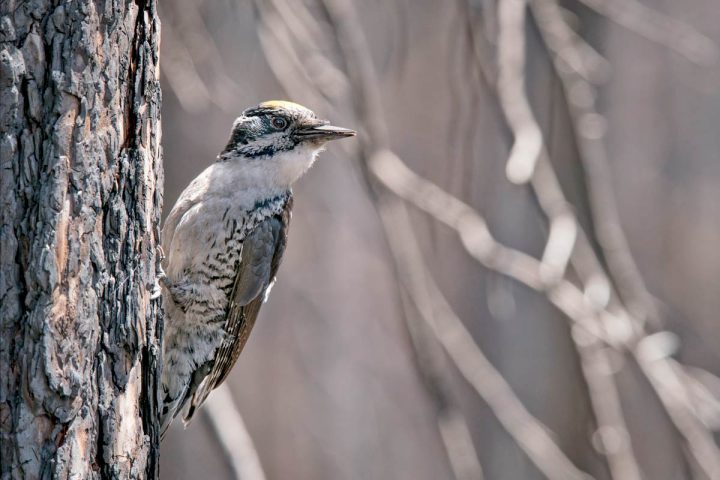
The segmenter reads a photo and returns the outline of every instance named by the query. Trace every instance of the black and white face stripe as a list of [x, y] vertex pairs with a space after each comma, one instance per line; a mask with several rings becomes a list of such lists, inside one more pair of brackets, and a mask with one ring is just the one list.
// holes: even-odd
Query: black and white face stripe
[[245, 145], [239, 145], [234, 148], [233, 152], [244, 157], [253, 159], [267, 156], [271, 156], [279, 152], [292, 150], [300, 141], [284, 132], [271, 132], [263, 135], [251, 142]]
[[229, 141], [219, 158], [223, 159], [233, 156], [242, 156], [250, 159], [254, 159], [271, 156], [279, 152], [291, 150], [301, 142], [302, 138], [293, 134], [299, 124], [310, 122], [319, 122], [314, 113], [301, 107], [295, 108], [269, 107], [263, 105], [246, 110], [235, 122]]
[[321, 120], [311, 111], [295, 103], [283, 101], [270, 101], [244, 111], [242, 115], [235, 121], [229, 141], [218, 159], [222, 161], [232, 158], [260, 159], [269, 158], [280, 152], [289, 152], [302, 143], [310, 144], [315, 151], [328, 141], [355, 135], [355, 131], [330, 125], [329, 122]]

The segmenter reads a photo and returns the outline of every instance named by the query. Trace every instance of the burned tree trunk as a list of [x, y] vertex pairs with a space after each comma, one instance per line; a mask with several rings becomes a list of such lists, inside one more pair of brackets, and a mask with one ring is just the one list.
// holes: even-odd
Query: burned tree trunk
[[155, 386], [159, 358], [158, 301], [150, 297], [156, 269], [156, 248], [162, 198], [162, 173], [160, 145], [158, 59], [159, 25], [154, 0], [66, 2], [4, 0], [0, 2], [0, 478], [154, 478], [157, 474], [158, 445]]

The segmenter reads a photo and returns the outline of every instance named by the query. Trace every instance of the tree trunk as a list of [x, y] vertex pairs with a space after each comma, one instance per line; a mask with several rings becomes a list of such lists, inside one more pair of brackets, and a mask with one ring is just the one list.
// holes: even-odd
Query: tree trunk
[[158, 438], [156, 415], [156, 375], [159, 363], [159, 300], [150, 299], [155, 279], [162, 193], [158, 65], [159, 24], [154, 0], [80, 1], [75, 2], [2, 0], [0, 4], [0, 478], [153, 478], [157, 476]]

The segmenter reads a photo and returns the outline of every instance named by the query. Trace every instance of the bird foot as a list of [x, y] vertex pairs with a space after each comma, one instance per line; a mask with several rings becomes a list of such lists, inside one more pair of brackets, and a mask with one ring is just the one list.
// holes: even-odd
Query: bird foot
[[163, 250], [161, 246], [157, 246], [157, 252], [158, 260], [156, 268], [156, 279], [152, 287], [150, 300], [154, 300], [160, 297], [162, 293], [161, 285], [165, 285], [167, 277], [162, 267], [162, 262], [165, 258]]

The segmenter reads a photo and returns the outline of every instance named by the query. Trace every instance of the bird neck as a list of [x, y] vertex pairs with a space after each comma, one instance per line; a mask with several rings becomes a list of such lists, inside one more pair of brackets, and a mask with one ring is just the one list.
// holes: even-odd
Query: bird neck
[[248, 157], [232, 152], [226, 152], [220, 155], [216, 164], [222, 170], [231, 170], [234, 181], [246, 187], [273, 190], [278, 194], [287, 190], [312, 166], [319, 152], [323, 149], [322, 145], [302, 144], [292, 149], [277, 151], [267, 155]]

